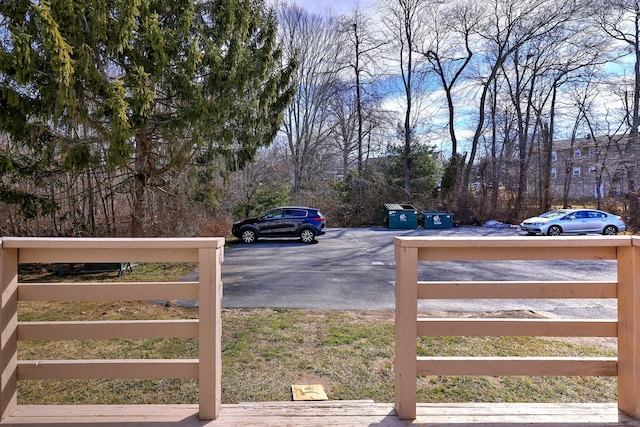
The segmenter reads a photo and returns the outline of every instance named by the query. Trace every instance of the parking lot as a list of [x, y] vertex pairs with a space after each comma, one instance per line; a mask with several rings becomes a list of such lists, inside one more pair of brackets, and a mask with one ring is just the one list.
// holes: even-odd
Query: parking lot
[[[303, 244], [294, 239], [262, 240], [250, 245], [240, 244], [226, 248], [222, 272], [224, 290], [223, 307], [232, 308], [264, 307], [315, 310], [391, 310], [395, 308], [394, 289], [395, 283], [394, 236], [464, 235], [483, 236], [523, 235], [517, 228], [459, 227], [448, 229], [424, 229], [402, 230], [372, 227], [368, 228], [331, 228], [313, 244]], [[544, 280], [540, 277], [547, 277], [551, 280], [615, 280], [616, 271], [614, 262], [605, 261], [576, 263], [563, 261], [539, 262], [507, 262], [481, 263], [461, 262], [429, 263], [421, 273], [421, 280]], [[569, 318], [616, 318], [616, 302], [607, 300], [585, 300], [569, 302], [565, 300], [503, 300], [499, 301], [469, 300], [454, 301], [444, 300], [421, 301], [419, 309], [424, 312], [431, 311], [475, 312], [482, 311], [527, 310], [550, 316]]]

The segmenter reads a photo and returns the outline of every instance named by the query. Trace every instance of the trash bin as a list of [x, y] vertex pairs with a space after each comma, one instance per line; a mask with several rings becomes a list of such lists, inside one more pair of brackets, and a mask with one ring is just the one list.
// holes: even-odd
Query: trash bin
[[453, 227], [454, 219], [454, 214], [450, 212], [444, 211], [422, 211], [421, 213], [423, 217], [423, 227], [430, 229], [444, 229]]
[[418, 215], [418, 211], [414, 206], [406, 204], [400, 204], [386, 203], [384, 207], [383, 221], [385, 226], [392, 229], [413, 229], [417, 228]]

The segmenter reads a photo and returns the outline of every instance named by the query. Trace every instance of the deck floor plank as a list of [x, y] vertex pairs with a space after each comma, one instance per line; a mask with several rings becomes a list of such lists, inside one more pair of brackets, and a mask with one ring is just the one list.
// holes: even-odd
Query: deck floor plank
[[167, 427], [243, 427], [247, 426], [284, 427], [290, 426], [347, 427], [461, 427], [465, 426], [482, 427], [506, 427], [510, 426], [559, 427], [640, 426], [640, 420], [634, 420], [618, 411], [616, 403], [573, 404], [569, 403], [537, 404], [509, 403], [475, 403], [417, 404], [417, 419], [412, 422], [397, 419], [392, 403], [375, 403], [371, 401], [324, 401], [320, 402], [265, 402], [230, 404], [223, 405], [220, 417], [214, 421], [198, 421], [198, 405], [75, 405], [43, 406], [21, 405], [12, 416], [0, 423], [0, 427], [73, 427], [84, 426], [107, 427]]

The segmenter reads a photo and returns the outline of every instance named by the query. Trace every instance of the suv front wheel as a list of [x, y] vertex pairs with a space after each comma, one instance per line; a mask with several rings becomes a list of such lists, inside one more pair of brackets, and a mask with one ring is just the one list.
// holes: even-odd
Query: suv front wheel
[[315, 233], [312, 229], [306, 228], [300, 232], [300, 240], [304, 243], [311, 243], [315, 241], [316, 235]]

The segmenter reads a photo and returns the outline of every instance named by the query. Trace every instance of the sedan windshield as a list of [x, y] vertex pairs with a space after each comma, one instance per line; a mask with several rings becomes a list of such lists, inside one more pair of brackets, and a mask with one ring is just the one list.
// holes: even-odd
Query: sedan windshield
[[539, 216], [542, 218], [556, 218], [566, 214], [570, 212], [571, 211], [563, 210], [556, 210], [548, 212], [547, 212]]

